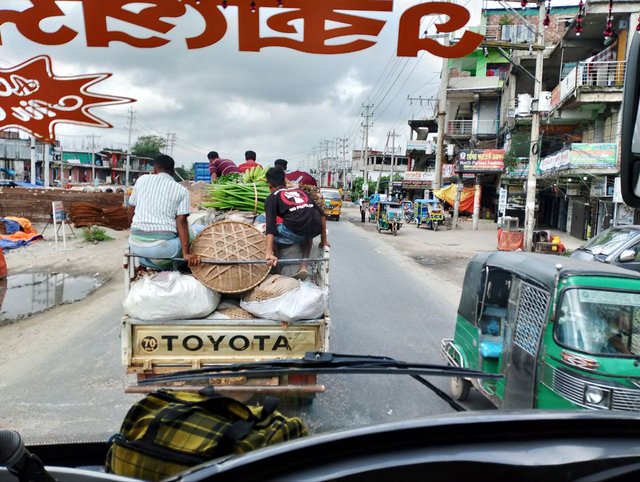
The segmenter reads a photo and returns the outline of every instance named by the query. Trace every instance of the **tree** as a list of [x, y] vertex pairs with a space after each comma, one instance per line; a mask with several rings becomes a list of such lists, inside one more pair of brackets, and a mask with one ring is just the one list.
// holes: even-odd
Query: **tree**
[[174, 168], [177, 175], [180, 180], [193, 180], [194, 178], [194, 173], [192, 167], [191, 169], [187, 169], [182, 166]]
[[142, 136], [138, 138], [135, 144], [132, 148], [132, 152], [134, 155], [146, 157], [154, 157], [160, 154], [166, 145], [166, 141], [163, 137], [152, 135], [147, 136]]

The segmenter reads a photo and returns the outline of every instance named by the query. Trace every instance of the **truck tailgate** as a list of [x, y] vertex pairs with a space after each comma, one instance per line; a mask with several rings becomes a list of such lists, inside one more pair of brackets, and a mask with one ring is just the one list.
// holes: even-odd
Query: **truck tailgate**
[[328, 347], [328, 329], [329, 319], [308, 320], [291, 323], [260, 319], [242, 320], [194, 320], [142, 321], [124, 317], [122, 325], [122, 348], [123, 364], [127, 366], [130, 373], [164, 373], [181, 369], [199, 368], [211, 364], [237, 363], [284, 358], [301, 357], [308, 351], [326, 351]]

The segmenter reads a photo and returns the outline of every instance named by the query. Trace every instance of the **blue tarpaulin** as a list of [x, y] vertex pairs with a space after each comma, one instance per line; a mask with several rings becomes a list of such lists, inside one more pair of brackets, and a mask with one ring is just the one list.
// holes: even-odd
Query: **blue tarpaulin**
[[0, 218], [0, 222], [4, 223], [4, 228], [6, 232], [6, 234], [12, 234], [20, 230], [21, 229], [21, 225], [17, 221], [9, 219], [4, 218]]
[[0, 216], [0, 223], [2, 223], [7, 234], [0, 234], [0, 248], [5, 249], [12, 249], [28, 245], [33, 241], [44, 238], [35, 229], [31, 224], [29, 220], [24, 218], [9, 217], [5, 218]]

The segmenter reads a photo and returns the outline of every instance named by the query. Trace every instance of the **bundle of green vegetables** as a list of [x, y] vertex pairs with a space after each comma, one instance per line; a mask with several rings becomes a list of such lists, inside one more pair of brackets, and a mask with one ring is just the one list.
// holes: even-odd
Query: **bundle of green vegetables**
[[207, 189], [208, 192], [202, 207], [219, 210], [230, 210], [251, 211], [259, 213], [264, 213], [264, 202], [266, 198], [270, 193], [268, 185], [265, 181], [246, 183], [242, 182], [223, 184], [211, 184]]

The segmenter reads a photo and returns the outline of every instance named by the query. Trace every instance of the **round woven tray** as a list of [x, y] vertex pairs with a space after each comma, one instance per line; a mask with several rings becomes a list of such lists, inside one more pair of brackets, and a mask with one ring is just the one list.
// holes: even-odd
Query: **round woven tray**
[[[264, 260], [266, 253], [266, 238], [260, 231], [251, 225], [235, 221], [222, 221], [213, 224], [204, 229], [196, 238], [191, 247], [192, 254], [205, 258], [215, 260]], [[229, 294], [246, 292], [259, 284], [267, 277], [270, 270], [269, 266], [264, 264], [221, 265], [201, 264], [191, 269], [196, 278], [208, 287], [220, 293]]]

